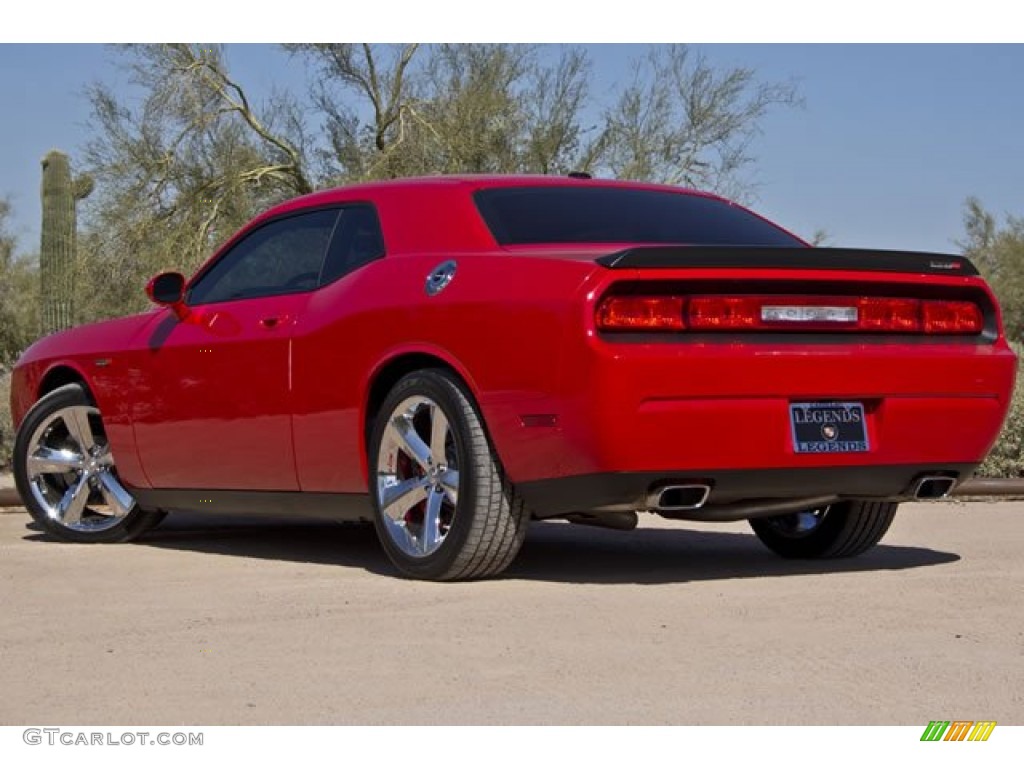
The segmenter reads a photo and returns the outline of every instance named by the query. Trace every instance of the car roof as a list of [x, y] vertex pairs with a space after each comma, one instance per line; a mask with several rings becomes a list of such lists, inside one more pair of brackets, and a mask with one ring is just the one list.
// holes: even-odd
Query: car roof
[[369, 203], [374, 205], [384, 231], [389, 255], [430, 252], [449, 253], [488, 250], [498, 247], [493, 234], [480, 216], [472, 195], [479, 190], [536, 187], [556, 188], [646, 190], [718, 200], [730, 205], [736, 204], [717, 195], [679, 186], [636, 181], [568, 176], [511, 174], [461, 174], [412, 177], [362, 182], [323, 190], [288, 200], [258, 215], [222, 245], [221, 250], [231, 247], [249, 232], [274, 219], [324, 207]]
[[655, 190], [722, 199], [713, 194], [679, 186], [624, 180], [547, 175], [507, 174], [460, 174], [411, 177], [362, 182], [326, 189], [289, 200], [267, 211], [257, 218], [262, 219], [305, 208], [344, 202], [362, 194], [375, 195], [398, 191], [420, 190], [424, 192], [445, 190], [449, 191], [463, 186], [473, 191], [489, 188], [528, 187], [606, 187]]

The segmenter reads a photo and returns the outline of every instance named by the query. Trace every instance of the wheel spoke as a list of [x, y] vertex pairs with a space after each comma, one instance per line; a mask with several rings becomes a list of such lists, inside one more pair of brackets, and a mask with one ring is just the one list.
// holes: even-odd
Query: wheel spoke
[[113, 467], [115, 464], [112, 454], [108, 445], [103, 445], [94, 457], [99, 467], [108, 468]]
[[82, 454], [87, 454], [96, 444], [89, 420], [89, 412], [84, 408], [75, 407], [65, 410], [62, 415], [63, 420], [70, 434], [77, 443]]
[[450, 503], [454, 506], [458, 504], [459, 482], [459, 471], [454, 469], [449, 469], [441, 475], [440, 483], [444, 491], [444, 495], [448, 497]]
[[121, 518], [127, 515], [133, 507], [135, 502], [132, 496], [121, 484], [114, 474], [105, 470], [98, 473], [98, 478], [102, 495], [107, 504], [112, 508], [116, 517]]
[[[119, 482], [114, 468], [115, 462], [103, 430], [101, 417], [97, 408], [89, 403], [59, 405], [49, 411], [32, 432], [23, 465], [29, 480], [30, 499], [46, 517], [62, 528], [90, 534], [98, 534], [116, 526], [137, 507], [132, 494]], [[98, 502], [102, 495], [104, 514], [86, 514], [90, 498]]]
[[61, 522], [65, 525], [75, 525], [79, 523], [90, 493], [88, 475], [83, 474], [74, 485], [68, 488], [58, 505], [57, 511]]
[[392, 485], [381, 487], [379, 496], [381, 507], [385, 515], [394, 520], [399, 521], [404, 520], [405, 516], [410, 509], [427, 498], [427, 488], [422, 478], [411, 478]]
[[458, 441], [457, 426], [450, 421], [441, 403], [423, 394], [412, 394], [400, 400], [389, 411], [377, 449], [377, 460], [375, 469], [378, 518], [391, 541], [405, 556], [417, 559], [432, 557], [444, 544], [459, 500], [460, 476], [455, 457], [450, 455], [453, 438]]
[[396, 442], [402, 451], [418, 464], [426, 472], [430, 467], [430, 449], [415, 431], [411, 418], [404, 414], [399, 414], [392, 419], [387, 431], [386, 437], [390, 438]]
[[446, 442], [449, 430], [449, 422], [441, 408], [436, 404], [431, 404], [430, 408], [431, 422], [430, 451], [434, 466], [447, 464], [446, 451]]
[[421, 540], [421, 549], [423, 554], [429, 554], [438, 546], [441, 540], [440, 521], [441, 506], [444, 494], [432, 489], [427, 499], [423, 521]]
[[43, 474], [62, 474], [74, 470], [81, 469], [83, 465], [83, 458], [81, 454], [67, 449], [57, 449], [46, 446], [39, 446], [27, 459], [27, 465], [28, 473], [32, 476]]

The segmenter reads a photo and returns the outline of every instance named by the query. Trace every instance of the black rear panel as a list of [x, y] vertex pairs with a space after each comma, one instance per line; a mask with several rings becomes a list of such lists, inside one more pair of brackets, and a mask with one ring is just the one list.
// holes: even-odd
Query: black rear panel
[[595, 262], [611, 269], [646, 269], [737, 268], [841, 270], [925, 274], [940, 274], [950, 276], [972, 276], [980, 274], [966, 257], [952, 255], [910, 252], [836, 248], [725, 246], [645, 246], [627, 249], [598, 258]]

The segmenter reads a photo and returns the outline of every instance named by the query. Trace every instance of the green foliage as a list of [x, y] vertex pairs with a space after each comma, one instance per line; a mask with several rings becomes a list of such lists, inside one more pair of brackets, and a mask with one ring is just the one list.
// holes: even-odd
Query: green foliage
[[329, 182], [441, 173], [566, 173], [575, 169], [613, 177], [692, 185], [741, 195], [747, 188], [741, 173], [752, 160], [749, 144], [770, 108], [799, 104], [794, 86], [784, 83], [761, 83], [750, 69], [738, 68], [717, 69], [683, 45], [652, 46], [648, 55], [635, 63], [629, 82], [593, 99], [590, 63], [583, 49], [565, 47], [557, 61], [544, 60], [540, 46], [479, 44], [433, 45], [308, 44], [287, 47], [316, 67], [315, 107], [324, 116], [331, 143], [321, 154]]
[[398, 45], [310, 44], [286, 46], [292, 53], [305, 59], [315, 69], [314, 110], [322, 115], [330, 145], [320, 148], [323, 184], [444, 173], [534, 172], [539, 173], [565, 173], [585, 163], [582, 147], [596, 141], [596, 129], [584, 128], [579, 117], [589, 90], [589, 64], [583, 51], [569, 48], [553, 65], [541, 62], [536, 45]]
[[960, 244], [964, 252], [979, 268], [995, 291], [1000, 303], [1007, 335], [1012, 340], [1024, 340], [1024, 219], [1007, 215], [1004, 226], [1000, 227], [993, 215], [985, 210], [977, 199], [972, 197], [966, 201], [964, 218], [965, 238]]
[[0, 365], [0, 471], [7, 471], [10, 465], [14, 444], [14, 430], [9, 406], [10, 388], [10, 372]]
[[[242, 86], [230, 78], [220, 46], [176, 44], [120, 47], [124, 67], [139, 98], [122, 102], [107, 85], [94, 84], [89, 91], [92, 108], [92, 135], [85, 148], [85, 159], [96, 180], [97, 193], [83, 211], [82, 263], [89, 267], [81, 278], [89, 299], [77, 313], [79, 322], [135, 311], [145, 305], [141, 288], [154, 273], [169, 268], [191, 273], [215, 247], [259, 211], [282, 200], [312, 191], [300, 114], [289, 97], [278, 97], [258, 106], [251, 104]], [[90, 287], [104, 288], [97, 296]]]
[[17, 257], [5, 266], [0, 266], [0, 367], [11, 364], [39, 335], [39, 304], [40, 300], [39, 275], [34, 259], [27, 257]]
[[[573, 170], [674, 182], [690, 182], [717, 189], [742, 186], [739, 172], [749, 160], [749, 141], [769, 107], [797, 103], [792, 86], [760, 83], [748, 69], [715, 70], [681, 46], [662, 46], [637, 65], [633, 80], [619, 100], [609, 93], [604, 110], [589, 114], [591, 74], [585, 51], [567, 47], [556, 61], [547, 62], [536, 45], [295, 45], [287, 49], [310, 64], [310, 103], [279, 94], [257, 103], [231, 74], [222, 46], [176, 44], [120, 47], [120, 56], [137, 97], [127, 102], [102, 83], [91, 86], [92, 124], [84, 159], [96, 180], [97, 193], [83, 211], [79, 281], [83, 287], [75, 317], [79, 322], [124, 313], [143, 306], [140, 288], [151, 275], [166, 268], [191, 273], [216, 247], [256, 213], [284, 199], [329, 186], [372, 179], [460, 172], [526, 172], [563, 174]], [[642, 109], [644, 99], [654, 99], [658, 110]]]
[[[1021, 377], [1018, 368], [1018, 375], [1006, 423], [996, 444], [978, 471], [979, 475], [989, 477], [1024, 477], [1024, 377]], [[1024, 345], [1017, 343], [1011, 343], [1018, 357], [1024, 355]]]
[[38, 336], [39, 278], [32, 259], [16, 256], [15, 251], [15, 238], [7, 232], [7, 220], [10, 213], [9, 203], [0, 199], [0, 471], [9, 464], [13, 443], [14, 435], [9, 406], [10, 367], [21, 352]]
[[8, 201], [4, 199], [0, 199], [0, 267], [7, 265], [13, 258], [16, 243], [14, 237], [6, 232], [7, 224], [7, 220], [10, 214], [10, 205]]
[[39, 279], [32, 259], [15, 255], [15, 240], [7, 231], [6, 224], [10, 209], [6, 201], [0, 200], [0, 369], [10, 366], [17, 357], [38, 335]]
[[[979, 268], [991, 285], [1000, 302], [1006, 333], [1018, 355], [1024, 354], [1024, 347], [1021, 343], [1024, 338], [1024, 219], [1007, 215], [1004, 226], [1000, 226], [995, 217], [984, 208], [978, 199], [971, 197], [966, 201], [964, 218], [965, 236], [960, 245], [965, 253]], [[994, 477], [1024, 477], [1024, 384], [1019, 373], [1007, 421], [998, 441], [979, 470], [980, 475]]]

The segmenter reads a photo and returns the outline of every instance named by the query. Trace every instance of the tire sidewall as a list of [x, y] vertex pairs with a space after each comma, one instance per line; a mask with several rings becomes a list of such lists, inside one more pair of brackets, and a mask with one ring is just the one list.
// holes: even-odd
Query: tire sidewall
[[148, 513], [137, 506], [116, 525], [103, 531], [85, 532], [69, 529], [50, 517], [39, 505], [32, 491], [27, 468], [27, 458], [32, 435], [42, 422], [54, 412], [63, 408], [77, 406], [96, 406], [83, 387], [77, 384], [68, 384], [52, 391], [36, 402], [25, 416], [17, 432], [13, 456], [13, 465], [16, 487], [29, 513], [35, 522], [52, 535], [63, 540], [81, 543], [104, 543], [124, 541], [134, 536], [146, 516], [159, 513]]
[[840, 534], [845, 522], [845, 518], [848, 513], [848, 505], [836, 504], [830, 506], [819, 523], [812, 530], [803, 535], [797, 536], [788, 535], [780, 531], [769, 519], [761, 520], [752, 520], [751, 524], [760, 539], [775, 552], [785, 558], [797, 559], [816, 558], [826, 554]]
[[[471, 427], [457, 398], [461, 395], [475, 409], [469, 397], [451, 377], [438, 370], [426, 370], [407, 375], [398, 382], [386, 398], [375, 419], [370, 439], [368, 461], [370, 494], [374, 513], [374, 524], [381, 543], [391, 560], [404, 574], [413, 578], [430, 579], [441, 578], [452, 566], [465, 544], [471, 530], [477, 503], [480, 468], [468, 445], [468, 437]], [[401, 401], [416, 395], [426, 396], [439, 406], [453, 429], [460, 476], [458, 502], [450, 530], [437, 550], [429, 555], [419, 558], [408, 555], [392, 540], [379, 503], [377, 487], [377, 476], [380, 447], [388, 420]]]
[[767, 519], [752, 519], [750, 523], [758, 538], [770, 549], [780, 556], [790, 559], [814, 559], [856, 556], [870, 549], [884, 536], [898, 507], [895, 502], [846, 501], [831, 505], [819, 524], [815, 529], [802, 536], [790, 536], [780, 531]]

